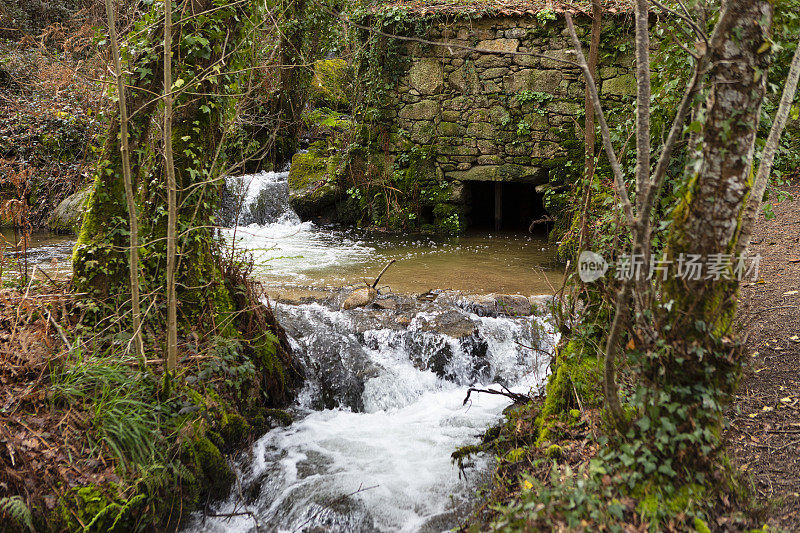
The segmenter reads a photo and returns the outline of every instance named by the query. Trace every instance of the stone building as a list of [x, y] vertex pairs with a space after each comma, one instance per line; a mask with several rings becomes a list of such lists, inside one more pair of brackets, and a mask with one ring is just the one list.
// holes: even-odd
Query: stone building
[[[432, 225], [437, 228], [457, 219], [456, 231], [469, 227], [523, 229], [547, 211], [555, 218], [573, 182], [582, 173], [584, 154], [584, 82], [577, 67], [559, 60], [574, 60], [563, 11], [571, 8], [579, 35], [588, 49], [591, 19], [571, 4], [518, 1], [481, 2], [471, 1], [392, 3], [364, 15], [360, 22], [375, 29], [360, 32], [365, 52], [359, 61], [357, 85], [362, 94], [362, 110], [372, 108], [376, 116], [363, 119], [377, 140], [371, 144], [373, 168], [380, 168], [385, 181], [392, 179], [409, 189], [395, 197], [413, 198], [417, 205], [409, 211], [423, 229]], [[598, 78], [602, 101], [613, 112], [623, 110], [635, 94], [633, 67], [633, 22], [629, 6], [605, 1]], [[391, 177], [399, 172], [407, 177], [401, 180]], [[367, 185], [372, 187], [377, 180], [369, 178]], [[357, 176], [350, 184], [360, 185]]]
[[[458, 6], [458, 18], [448, 9], [409, 11], [409, 16], [426, 21], [426, 40], [448, 44], [444, 47], [406, 40], [398, 50], [406, 58], [393, 90], [386, 97], [384, 110], [392, 140], [388, 150], [394, 158], [421, 146], [435, 146], [435, 166], [438, 176], [451, 184], [454, 202], [461, 205], [470, 226], [524, 227], [541, 212], [542, 194], [550, 188], [565, 187], [571, 169], [580, 173], [583, 163], [584, 83], [578, 68], [557, 60], [575, 60], [562, 10], [541, 4], [521, 3], [517, 10], [486, 11]], [[598, 71], [601, 96], [610, 107], [635, 95], [631, 38], [633, 22], [625, 10], [605, 14], [603, 51]], [[588, 41], [589, 18], [575, 13], [579, 33]], [[553, 59], [524, 54], [530, 52], [545, 55]]]

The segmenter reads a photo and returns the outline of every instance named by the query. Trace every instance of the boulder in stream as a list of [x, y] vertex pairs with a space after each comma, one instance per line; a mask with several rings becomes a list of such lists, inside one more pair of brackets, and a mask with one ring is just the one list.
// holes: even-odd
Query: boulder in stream
[[532, 308], [531, 301], [526, 297], [522, 295], [492, 294], [471, 296], [465, 298], [465, 308], [481, 316], [495, 317], [496, 316], [529, 316], [532, 312]]
[[91, 185], [88, 185], [61, 201], [52, 214], [48, 217], [47, 222], [48, 230], [58, 233], [68, 233], [77, 234], [80, 230], [85, 207], [92, 189]]
[[321, 217], [335, 219], [336, 204], [347, 196], [341, 186], [337, 184], [337, 171], [341, 156], [337, 155], [328, 156], [323, 153], [324, 148], [315, 144], [309, 147], [309, 152], [294, 154], [288, 178], [289, 192], [289, 203], [293, 209], [302, 220]]
[[355, 290], [346, 298], [342, 304], [342, 309], [349, 310], [358, 307], [364, 307], [374, 302], [377, 297], [378, 293], [376, 289], [370, 286], [366, 286]]

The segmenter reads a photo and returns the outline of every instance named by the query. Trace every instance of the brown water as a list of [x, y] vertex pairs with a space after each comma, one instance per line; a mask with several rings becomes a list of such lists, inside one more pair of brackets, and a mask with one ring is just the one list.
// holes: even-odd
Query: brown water
[[33, 274], [34, 279], [45, 279], [43, 272], [52, 279], [65, 279], [71, 276], [71, 256], [75, 238], [71, 236], [61, 235], [45, 231], [31, 233], [27, 243], [27, 253], [21, 239], [21, 235], [9, 229], [0, 229], [0, 275], [3, 280], [7, 280], [20, 277], [26, 270], [29, 275]]
[[545, 236], [503, 232], [499, 233], [473, 232], [458, 237], [400, 236], [319, 228], [305, 222], [301, 224], [273, 224], [266, 226], [251, 226], [237, 230], [237, 246], [249, 250], [257, 262], [256, 273], [273, 297], [290, 298], [313, 296], [345, 286], [371, 282], [389, 260], [395, 259], [378, 284], [395, 293], [421, 293], [433, 289], [448, 289], [477, 294], [495, 293], [552, 294], [562, 280], [562, 267], [555, 262], [555, 245], [548, 243]]
[[[562, 280], [562, 267], [554, 262], [555, 248], [544, 236], [504, 232], [500, 233], [474, 232], [458, 237], [400, 236], [321, 228], [308, 223], [298, 224], [277, 224], [239, 228], [236, 234], [237, 247], [247, 249], [256, 261], [255, 273], [273, 298], [295, 299], [305, 296], [321, 296], [340, 287], [371, 282], [389, 260], [395, 259], [379, 283], [385, 292], [420, 293], [433, 289], [447, 289], [476, 294], [495, 293], [543, 294], [552, 293]], [[70, 260], [75, 237], [39, 232], [31, 235], [27, 251], [28, 273], [36, 266], [35, 278], [43, 278], [42, 271], [55, 280], [71, 276]], [[15, 236], [12, 230], [1, 230], [0, 235], [4, 241], [3, 258], [3, 277], [18, 276], [25, 266], [25, 255], [14, 249]], [[230, 240], [233, 236], [232, 230], [224, 230]]]

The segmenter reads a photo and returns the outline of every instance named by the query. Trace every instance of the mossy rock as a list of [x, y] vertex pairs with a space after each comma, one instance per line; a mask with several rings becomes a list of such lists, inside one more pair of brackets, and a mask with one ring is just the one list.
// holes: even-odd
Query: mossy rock
[[190, 469], [194, 471], [198, 480], [201, 500], [206, 496], [213, 500], [219, 499], [225, 496], [235, 479], [235, 476], [223, 455], [208, 437], [203, 436], [183, 443], [181, 452], [182, 460]]
[[344, 199], [345, 195], [344, 191], [336, 182], [336, 173], [340, 159], [339, 155], [326, 157], [314, 150], [306, 153], [298, 153], [293, 157], [288, 179], [289, 189], [289, 202], [291, 206], [301, 219], [308, 220], [317, 217], [324, 216], [333, 210], [337, 201]]
[[244, 443], [252, 431], [252, 427], [241, 415], [234, 413], [229, 413], [225, 415], [219, 432], [225, 444], [226, 448], [232, 449]]
[[69, 196], [60, 202], [53, 213], [47, 218], [47, 226], [52, 232], [67, 234], [77, 234], [80, 230], [85, 210], [89, 196], [91, 192], [91, 186], [86, 186], [75, 193]]
[[264, 410], [264, 414], [273, 420], [277, 422], [278, 425], [283, 426], [287, 426], [292, 424], [294, 420], [292, 415], [288, 412], [284, 410], [280, 409], [271, 408]]
[[314, 63], [314, 72], [309, 89], [309, 100], [316, 107], [329, 107], [333, 109], [341, 109], [349, 106], [353, 91], [352, 78], [352, 70], [346, 61], [338, 58], [319, 60]]

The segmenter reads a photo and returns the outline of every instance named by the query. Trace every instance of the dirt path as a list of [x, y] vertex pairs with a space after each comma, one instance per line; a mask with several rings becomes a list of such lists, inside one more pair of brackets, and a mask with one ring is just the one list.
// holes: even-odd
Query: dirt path
[[731, 456], [737, 468], [752, 475], [756, 491], [762, 501], [775, 504], [767, 516], [768, 524], [790, 531], [800, 531], [800, 186], [785, 188], [795, 199], [783, 201], [774, 207], [776, 217], [768, 221], [761, 216], [754, 230], [750, 253], [761, 255], [760, 276], [763, 282], [748, 284], [742, 288], [739, 321], [742, 331], [749, 334], [746, 347], [750, 362], [730, 413], [731, 425], [728, 435]]

